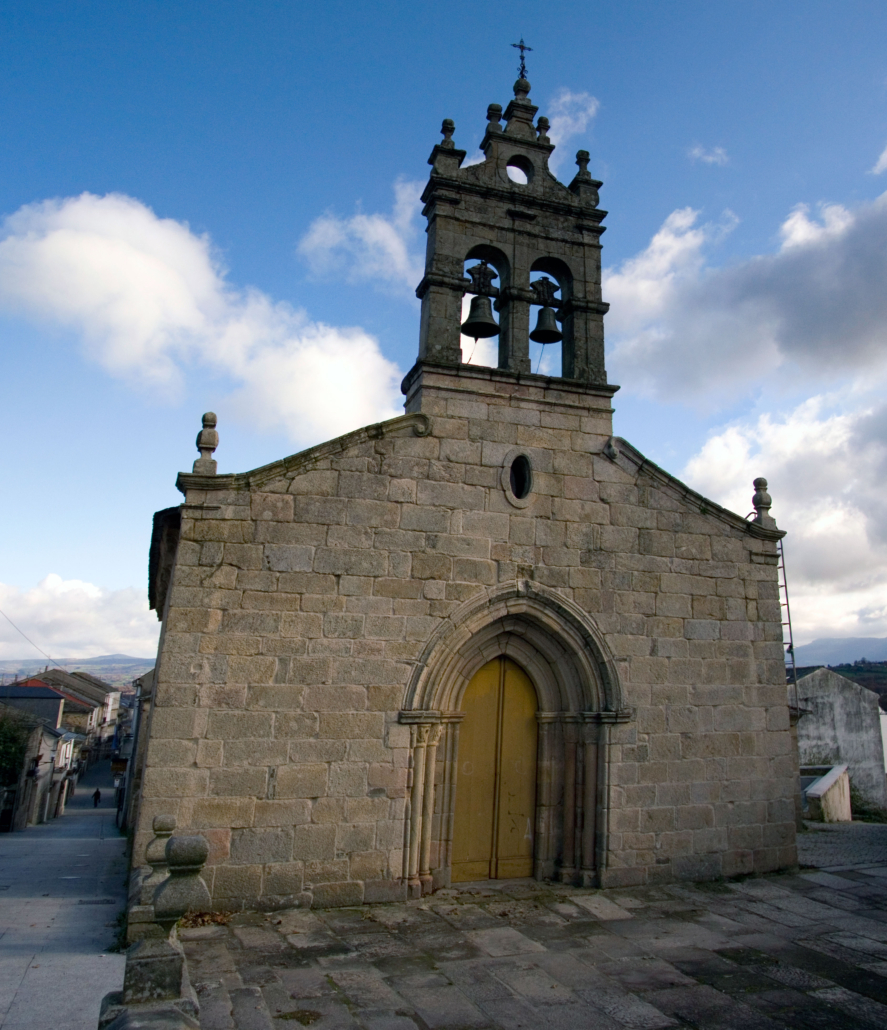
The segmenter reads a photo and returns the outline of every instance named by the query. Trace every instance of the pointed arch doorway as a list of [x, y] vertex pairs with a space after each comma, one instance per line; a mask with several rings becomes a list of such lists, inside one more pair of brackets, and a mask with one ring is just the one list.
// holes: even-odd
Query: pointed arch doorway
[[453, 882], [533, 876], [534, 863], [534, 835], [536, 796], [538, 698], [531, 679], [517, 663], [503, 655], [484, 665], [474, 675], [466, 688], [461, 707], [464, 714], [459, 733], [452, 854], [452, 878]]

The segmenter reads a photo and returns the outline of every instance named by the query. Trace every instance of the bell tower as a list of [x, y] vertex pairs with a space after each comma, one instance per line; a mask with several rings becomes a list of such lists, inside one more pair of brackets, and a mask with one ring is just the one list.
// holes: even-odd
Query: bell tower
[[[576, 156], [578, 171], [568, 186], [558, 181], [547, 166], [554, 147], [547, 134], [549, 122], [529, 99], [531, 85], [523, 75], [514, 83], [514, 97], [503, 112], [501, 104], [488, 105], [487, 128], [481, 144], [484, 161], [463, 168], [466, 151], [458, 149], [453, 140], [455, 125], [449, 118], [442, 122], [443, 141], [435, 146], [429, 159], [432, 170], [422, 198], [428, 223], [425, 274], [416, 291], [422, 303], [418, 362], [403, 382], [408, 411], [417, 409], [416, 391], [422, 370], [469, 371], [462, 358], [460, 336], [498, 338], [498, 371], [503, 377], [538, 382], [549, 377], [532, 376], [529, 341], [561, 345], [561, 379], [575, 388], [612, 393], [616, 389], [607, 385], [604, 357], [603, 316], [609, 308], [601, 299], [601, 237], [606, 212], [598, 208], [600, 183], [588, 171], [589, 153], [581, 149]], [[469, 316], [462, 322], [462, 301], [466, 293], [472, 297]]]

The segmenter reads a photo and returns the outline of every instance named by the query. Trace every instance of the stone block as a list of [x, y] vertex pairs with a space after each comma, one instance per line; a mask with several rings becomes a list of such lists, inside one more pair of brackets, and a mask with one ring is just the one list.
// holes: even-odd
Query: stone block
[[207, 771], [209, 775], [209, 784], [207, 790], [200, 792], [219, 797], [261, 797], [265, 795], [267, 779], [267, 770], [263, 768], [215, 768]]
[[281, 616], [280, 631], [282, 637], [290, 637], [315, 638], [323, 635], [323, 616], [318, 613], [296, 612], [287, 612]]
[[262, 888], [262, 865], [223, 865], [214, 867], [213, 888], [213, 903], [235, 902], [238, 908], [253, 901], [260, 896]]
[[292, 522], [294, 513], [293, 498], [285, 494], [253, 492], [250, 496], [251, 510], [251, 517], [258, 521], [271, 521]]
[[300, 894], [303, 888], [303, 866], [301, 862], [295, 861], [288, 861], [281, 863], [266, 864], [263, 873], [262, 895], [283, 896], [288, 896]]
[[272, 683], [277, 666], [277, 659], [269, 656], [248, 656], [234, 655], [228, 658], [227, 667], [227, 679], [228, 683], [249, 684]]
[[348, 501], [344, 498], [336, 497], [300, 496], [295, 497], [295, 519], [302, 523], [317, 523], [327, 526], [335, 524], [344, 524]]
[[201, 769], [156, 767], [149, 764], [145, 771], [142, 790], [144, 798], [156, 797], [174, 798], [205, 795], [208, 778], [208, 770]]
[[231, 839], [230, 861], [232, 865], [247, 865], [291, 862], [293, 855], [293, 828], [276, 827], [274, 828], [247, 828], [237, 829], [232, 832]]
[[270, 713], [211, 711], [208, 716], [206, 731], [207, 739], [229, 740], [249, 738], [266, 739], [272, 735], [273, 717]]
[[229, 740], [224, 743], [224, 758], [223, 767], [262, 766], [275, 766], [285, 763], [288, 759], [289, 745], [287, 741], [273, 740]]
[[342, 763], [331, 763], [329, 767], [329, 774], [328, 793], [332, 796], [360, 797], [365, 796], [367, 789], [367, 766], [363, 763], [344, 762]]
[[332, 824], [308, 824], [294, 827], [293, 846], [293, 859], [306, 862], [313, 861], [328, 861], [334, 859], [335, 855], [336, 826]]
[[311, 800], [304, 799], [276, 800], [256, 800], [253, 817], [246, 825], [263, 826], [292, 826], [300, 824], [311, 822]]
[[328, 785], [328, 765], [324, 763], [314, 763], [310, 764], [289, 764], [278, 768], [275, 787], [275, 797], [283, 799], [288, 798], [300, 798], [305, 799], [321, 797], [327, 795]]
[[192, 802], [189, 823], [192, 829], [200, 830], [218, 828], [234, 828], [252, 825], [256, 803], [254, 798], [198, 798]]
[[687, 640], [718, 640], [720, 637], [720, 625], [718, 622], [705, 619], [686, 619], [684, 625], [684, 635]]
[[278, 572], [311, 572], [313, 568], [315, 547], [307, 545], [285, 544], [269, 544], [264, 544], [264, 568]]
[[314, 572], [321, 574], [364, 576], [384, 576], [387, 572], [387, 556], [384, 552], [351, 548], [328, 548], [320, 547], [316, 549], [314, 564]]

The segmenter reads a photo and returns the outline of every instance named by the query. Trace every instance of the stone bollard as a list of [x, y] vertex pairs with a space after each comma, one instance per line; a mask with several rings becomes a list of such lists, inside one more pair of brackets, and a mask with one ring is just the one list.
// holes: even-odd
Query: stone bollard
[[162, 935], [163, 931], [154, 920], [153, 898], [156, 890], [168, 877], [168, 871], [165, 851], [167, 843], [176, 827], [176, 817], [171, 815], [161, 815], [155, 817], [152, 824], [155, 836], [146, 847], [145, 858], [151, 870], [147, 876], [141, 876], [127, 914], [127, 945], [148, 937], [156, 937]]
[[204, 837], [196, 835], [185, 837], [171, 837], [166, 844], [166, 856], [169, 874], [154, 896], [155, 921], [168, 933], [172, 931], [178, 919], [188, 912], [207, 911], [212, 904], [208, 888], [200, 873], [208, 856], [209, 846]]
[[123, 991], [107, 995], [103, 1002], [98, 1030], [121, 1030], [142, 1025], [138, 1020], [146, 1021], [144, 1026], [196, 1027], [199, 1008], [196, 995], [189, 981], [184, 952], [175, 932], [176, 922], [189, 911], [206, 911], [210, 906], [211, 900], [208, 889], [200, 874], [208, 854], [208, 844], [202, 836], [169, 837], [164, 848], [168, 874], [156, 891], [153, 901], [154, 918], [159, 930], [158, 936], [142, 938], [127, 950]]

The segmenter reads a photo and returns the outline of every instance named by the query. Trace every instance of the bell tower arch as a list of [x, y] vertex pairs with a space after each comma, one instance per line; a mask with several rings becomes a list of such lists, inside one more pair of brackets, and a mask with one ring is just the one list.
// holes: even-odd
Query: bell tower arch
[[[603, 322], [608, 305], [601, 300], [601, 236], [606, 212], [598, 208], [600, 181], [591, 178], [588, 151], [577, 152], [578, 171], [568, 186], [559, 182], [549, 169], [549, 159], [555, 148], [548, 136], [549, 122], [529, 99], [531, 85], [523, 75], [514, 83], [514, 96], [504, 111], [499, 104], [488, 105], [482, 162], [462, 167], [467, 153], [454, 143], [455, 124], [448, 118], [442, 124], [443, 139], [430, 154], [431, 175], [421, 198], [428, 223], [425, 274], [416, 291], [422, 303], [418, 364], [403, 382], [410, 410], [410, 388], [421, 365], [457, 368], [462, 364], [460, 335], [498, 337], [498, 370], [520, 376], [530, 375], [530, 340], [562, 346], [561, 377], [584, 387], [606, 387]], [[462, 300], [467, 293], [473, 297], [470, 315], [462, 324]], [[475, 257], [479, 262], [465, 273], [465, 262]]]

